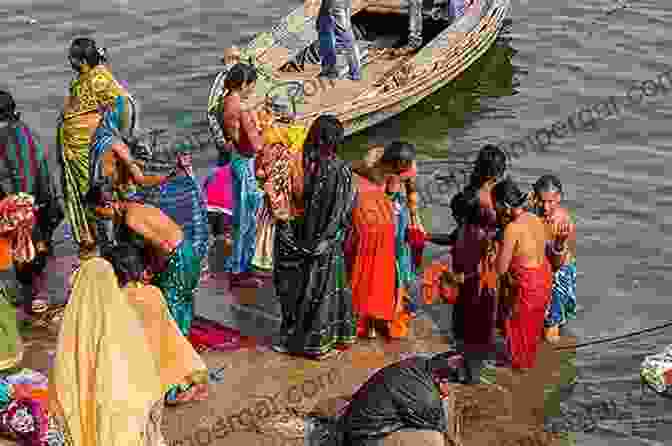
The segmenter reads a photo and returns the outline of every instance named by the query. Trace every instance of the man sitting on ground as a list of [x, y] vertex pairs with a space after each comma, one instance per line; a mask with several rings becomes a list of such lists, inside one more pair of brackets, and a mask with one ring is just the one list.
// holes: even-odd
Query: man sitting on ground
[[359, 388], [341, 414], [333, 418], [315, 415], [309, 418], [310, 423], [307, 433], [307, 443], [311, 446], [382, 446], [386, 438], [394, 434], [406, 432], [410, 441], [410, 435], [417, 436], [410, 444], [444, 445], [446, 436], [452, 440], [455, 435], [455, 415], [451, 406], [449, 383], [457, 381], [457, 371], [460, 366], [461, 356], [455, 352], [448, 352], [435, 355], [420, 355], [408, 358], [380, 369]]

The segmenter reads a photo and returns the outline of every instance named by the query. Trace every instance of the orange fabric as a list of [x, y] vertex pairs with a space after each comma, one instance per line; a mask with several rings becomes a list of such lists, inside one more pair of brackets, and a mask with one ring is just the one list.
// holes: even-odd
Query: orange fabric
[[423, 271], [422, 294], [424, 303], [428, 305], [434, 303], [438, 295], [445, 304], [457, 304], [459, 292], [459, 287], [447, 287], [442, 284], [442, 278], [444, 274], [454, 272], [452, 268], [452, 262], [448, 263], [444, 259], [433, 263]]
[[352, 268], [351, 279], [354, 311], [362, 318], [374, 318], [389, 321], [393, 320], [395, 312], [396, 274], [396, 254], [395, 223], [392, 202], [386, 196], [383, 186], [379, 186], [360, 176], [355, 175], [358, 186], [358, 203], [353, 212]]
[[408, 298], [407, 290], [404, 287], [398, 290], [398, 296], [395, 308], [395, 314], [394, 319], [387, 323], [388, 330], [390, 338], [405, 338], [409, 333], [409, 323], [412, 318], [409, 312], [405, 308], [405, 302]]
[[4, 271], [9, 269], [13, 263], [13, 258], [11, 254], [11, 247], [9, 242], [7, 238], [0, 237], [0, 271]]

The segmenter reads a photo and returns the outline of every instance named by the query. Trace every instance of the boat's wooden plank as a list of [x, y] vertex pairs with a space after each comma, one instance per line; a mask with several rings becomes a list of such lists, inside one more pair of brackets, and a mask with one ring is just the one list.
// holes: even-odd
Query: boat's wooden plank
[[[394, 58], [374, 56], [363, 69], [363, 81], [340, 80], [333, 82], [311, 82], [311, 91], [297, 111], [304, 116], [301, 120], [308, 125], [319, 113], [335, 113], [348, 128], [355, 132], [406, 109], [455, 78], [483, 54], [490, 46], [496, 37], [501, 20], [510, 7], [508, 0], [481, 0], [481, 6], [491, 11], [474, 11], [438, 36], [418, 53], [410, 57]], [[248, 103], [263, 103], [264, 91], [279, 81], [300, 80], [307, 81], [316, 77], [320, 67], [308, 65], [303, 73], [279, 73], [277, 69], [296, 53], [296, 47], [286, 53], [279, 49], [265, 51], [261, 58], [268, 73], [272, 73], [273, 81], [258, 90], [259, 97], [252, 98]], [[355, 8], [370, 7], [388, 8], [401, 7], [404, 0], [359, 0]], [[320, 0], [306, 0], [302, 17], [318, 13]], [[298, 37], [288, 37], [294, 47], [302, 41], [307, 45], [311, 43], [310, 38], [317, 36], [313, 29]], [[282, 43], [276, 40], [273, 45], [278, 46]], [[493, 2], [499, 6], [493, 9]]]

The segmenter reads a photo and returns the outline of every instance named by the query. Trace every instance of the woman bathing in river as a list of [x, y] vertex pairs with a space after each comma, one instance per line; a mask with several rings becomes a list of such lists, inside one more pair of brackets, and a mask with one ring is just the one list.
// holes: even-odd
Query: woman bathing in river
[[535, 365], [538, 344], [541, 338], [546, 308], [550, 300], [552, 285], [552, 268], [558, 268], [566, 259], [568, 251], [567, 240], [572, 229], [570, 224], [560, 224], [552, 239], [543, 220], [525, 209], [527, 198], [511, 179], [506, 179], [495, 186], [492, 191], [492, 200], [496, 205], [498, 221], [504, 226], [503, 242], [496, 258], [496, 270], [498, 275], [511, 274], [513, 285], [511, 295], [509, 313], [505, 321], [507, 348], [512, 367], [519, 370], [532, 369]]
[[554, 274], [554, 278], [551, 303], [548, 308], [545, 319], [545, 337], [548, 342], [555, 343], [559, 342], [559, 328], [567, 323], [569, 319], [576, 319], [576, 233], [575, 220], [571, 217], [568, 211], [560, 205], [563, 195], [562, 184], [558, 178], [552, 175], [544, 175], [538, 179], [534, 185], [530, 206], [533, 212], [543, 217], [550, 230], [554, 224], [569, 223], [573, 224], [571, 233], [568, 241], [569, 247], [569, 254], [561, 266]]
[[506, 155], [500, 148], [486, 144], [479, 153], [469, 183], [461, 193], [455, 197], [451, 205], [459, 228], [452, 257], [454, 272], [464, 275], [464, 282], [459, 287], [459, 298], [453, 310], [453, 330], [465, 360], [465, 370], [464, 383], [475, 384], [480, 382], [480, 371], [484, 361], [495, 353], [495, 330], [497, 319], [497, 280], [494, 263], [497, 250], [495, 239], [498, 230], [495, 208], [491, 192], [506, 171]]

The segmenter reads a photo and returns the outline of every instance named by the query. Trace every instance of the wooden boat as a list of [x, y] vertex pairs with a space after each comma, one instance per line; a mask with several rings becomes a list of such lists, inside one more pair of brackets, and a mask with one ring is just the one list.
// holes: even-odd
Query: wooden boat
[[407, 0], [354, 0], [353, 5], [353, 25], [362, 56], [362, 81], [343, 79], [332, 81], [317, 78], [320, 70], [317, 48], [316, 16], [321, 0], [307, 0], [306, 5], [299, 7], [285, 17], [271, 31], [259, 34], [242, 50], [245, 59], [252, 57], [260, 73], [256, 91], [244, 104], [251, 109], [258, 109], [263, 105], [265, 98], [279, 93], [292, 96], [299, 123], [307, 126], [319, 115], [325, 113], [336, 115], [344, 125], [347, 135], [354, 134], [383, 121], [409, 108], [453, 80], [484, 54], [496, 39], [510, 8], [510, 0], [473, 0], [461, 18], [435, 20], [437, 7], [429, 0], [431, 8], [424, 8], [424, 46], [418, 51], [407, 56], [395, 55], [391, 48], [403, 46], [408, 38]]

